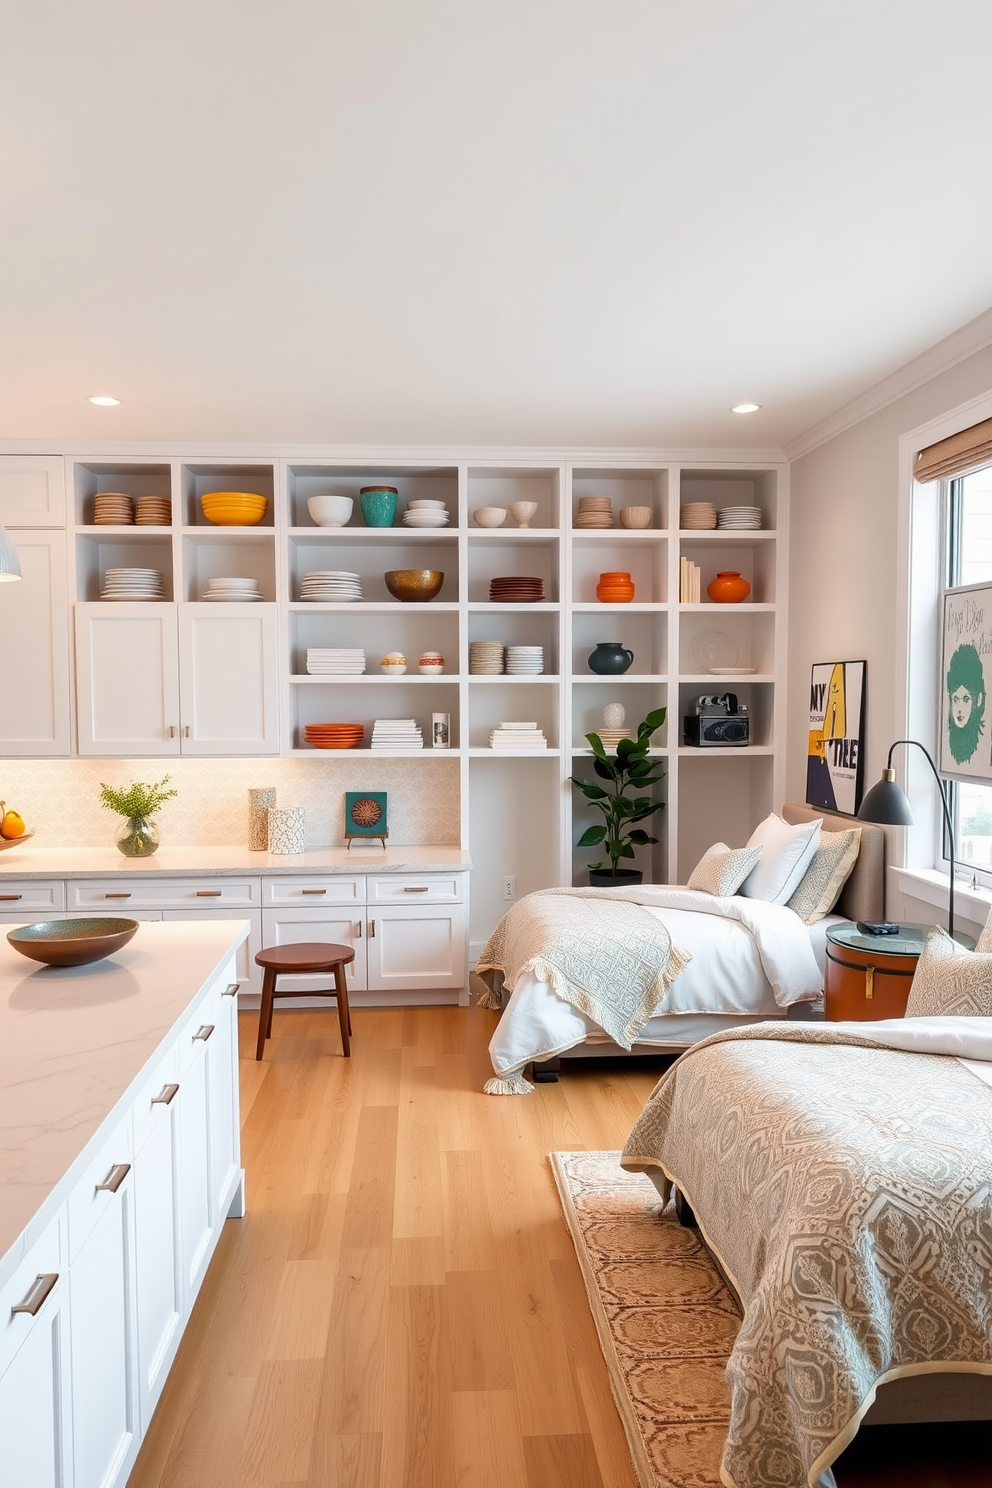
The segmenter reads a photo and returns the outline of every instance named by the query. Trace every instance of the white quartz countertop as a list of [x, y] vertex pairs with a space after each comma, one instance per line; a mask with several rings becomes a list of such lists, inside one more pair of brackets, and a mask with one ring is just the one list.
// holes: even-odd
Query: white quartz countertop
[[0, 937], [0, 1286], [13, 1271], [20, 1257], [72, 1186], [72, 1171], [90, 1139], [113, 1110], [128, 1098], [142, 1071], [202, 989], [215, 976], [248, 933], [247, 921], [227, 920], [141, 923], [133, 939], [110, 958], [78, 968], [51, 968], [25, 958]]
[[27, 845], [0, 852], [0, 882], [33, 878], [132, 877], [140, 873], [156, 876], [243, 876], [247, 874], [283, 875], [397, 873], [416, 871], [463, 872], [472, 868], [469, 853], [455, 846], [389, 846], [385, 851], [378, 845], [364, 844], [351, 848], [317, 848], [301, 854], [274, 854], [250, 851], [243, 845], [212, 847], [161, 847], [150, 859], [125, 858], [115, 847], [50, 847]]

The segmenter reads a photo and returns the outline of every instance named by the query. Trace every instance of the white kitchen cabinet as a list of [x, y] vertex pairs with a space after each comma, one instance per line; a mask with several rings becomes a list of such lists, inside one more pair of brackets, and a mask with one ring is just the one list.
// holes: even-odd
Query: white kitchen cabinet
[[[216, 1019], [215, 1034], [207, 1044], [211, 1186], [216, 1227], [221, 1225], [240, 1186], [240, 1115], [237, 1016], [238, 982], [233, 980], [218, 989], [213, 998], [213, 1010], [207, 1015]], [[243, 1194], [235, 1212], [243, 1213]]]
[[77, 604], [75, 611], [78, 751], [83, 755], [252, 755], [278, 752], [275, 609], [273, 605], [177, 605], [169, 603], [114, 603], [97, 601]]
[[73, 1488], [69, 1363], [69, 1295], [64, 1250], [64, 1210], [32, 1247], [6, 1286], [0, 1289], [0, 1479], [5, 1483], [30, 1485], [34, 1488]]
[[461, 904], [424, 903], [368, 907], [366, 943], [367, 965], [367, 983], [369, 991], [409, 991], [462, 988], [465, 984], [466, 942], [465, 910]]
[[183, 1290], [187, 1306], [191, 1306], [204, 1276], [211, 1252], [216, 1222], [210, 1176], [210, 1098], [207, 1042], [216, 1031], [216, 1025], [205, 1021], [210, 1014], [201, 1006], [182, 1031], [179, 1042], [179, 1075], [180, 1091], [177, 1110], [179, 1155], [177, 1192], [177, 1222]]
[[174, 1104], [180, 1089], [178, 1049], [173, 1047], [145, 1084], [134, 1104], [135, 1152], [133, 1188], [136, 1274], [136, 1297], [135, 1308], [139, 1418], [143, 1433], [147, 1428], [179, 1343], [184, 1308], [175, 1195], [178, 1187], [178, 1107]]
[[[366, 962], [366, 944], [364, 922], [365, 909], [363, 902], [356, 907], [327, 905], [310, 909], [263, 909], [263, 942], [266, 947], [303, 943], [329, 943], [346, 945], [354, 951], [354, 960], [345, 966], [346, 982], [349, 993], [366, 990], [367, 985]], [[306, 974], [293, 977], [282, 974], [279, 978], [280, 990], [297, 989], [303, 997], [311, 990], [328, 986], [331, 978], [323, 974]]]
[[52, 757], [69, 755], [70, 741], [68, 612], [66, 598], [64, 533], [53, 530], [23, 530], [9, 533], [21, 563], [22, 581], [0, 584], [0, 634], [9, 639], [4, 648], [3, 685], [8, 704], [0, 710], [0, 757]]
[[66, 522], [64, 464], [62, 456], [4, 455], [0, 457], [0, 524], [9, 529], [25, 528], [64, 527]]

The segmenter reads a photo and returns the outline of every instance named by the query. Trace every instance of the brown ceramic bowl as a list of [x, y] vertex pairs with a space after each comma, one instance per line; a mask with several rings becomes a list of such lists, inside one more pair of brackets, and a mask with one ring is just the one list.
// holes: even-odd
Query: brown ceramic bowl
[[138, 922], [128, 918], [91, 917], [41, 922], [16, 928], [8, 933], [7, 938], [13, 948], [26, 957], [52, 966], [69, 967], [92, 963], [112, 954], [131, 940], [138, 928]]
[[409, 570], [387, 571], [384, 576], [387, 589], [396, 599], [406, 602], [422, 602], [431, 600], [441, 591], [444, 575], [442, 571], [423, 569], [419, 570]]

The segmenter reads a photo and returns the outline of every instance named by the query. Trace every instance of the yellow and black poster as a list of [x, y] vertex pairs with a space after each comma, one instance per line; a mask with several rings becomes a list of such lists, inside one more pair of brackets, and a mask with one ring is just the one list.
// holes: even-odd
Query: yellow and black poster
[[860, 806], [863, 790], [863, 751], [866, 662], [856, 661], [813, 664], [811, 678], [810, 719], [808, 742], [806, 802], [810, 805], [854, 815]]

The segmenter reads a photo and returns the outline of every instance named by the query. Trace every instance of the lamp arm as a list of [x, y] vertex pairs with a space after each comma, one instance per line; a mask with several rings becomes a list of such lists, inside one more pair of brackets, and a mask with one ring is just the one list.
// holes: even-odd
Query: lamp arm
[[950, 877], [948, 919], [948, 933], [953, 939], [954, 929], [955, 843], [953, 826], [947, 802], [944, 785], [932, 756], [923, 744], [913, 739], [896, 740], [890, 747], [887, 762], [887, 769], [891, 770], [894, 749], [899, 745], [911, 745], [919, 749], [926, 759], [937, 784], [950, 850]]

